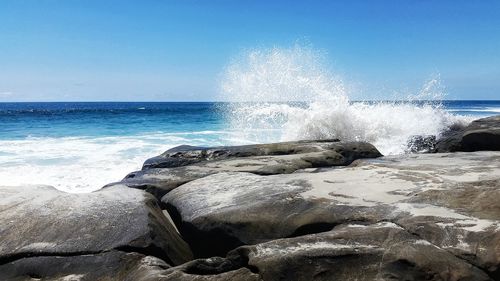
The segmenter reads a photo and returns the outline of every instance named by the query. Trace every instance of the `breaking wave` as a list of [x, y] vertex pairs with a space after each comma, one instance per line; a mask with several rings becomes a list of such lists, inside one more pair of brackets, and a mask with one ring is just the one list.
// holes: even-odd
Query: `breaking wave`
[[340, 77], [333, 75], [324, 63], [325, 55], [309, 47], [295, 46], [291, 48], [258, 49], [249, 51], [228, 65], [223, 75], [221, 83], [221, 99], [229, 102], [224, 109], [225, 116], [231, 129], [240, 134], [240, 138], [253, 142], [266, 142], [311, 139], [327, 139], [336, 138], [346, 141], [366, 141], [372, 143], [384, 154], [401, 154], [408, 150], [408, 142], [412, 137], [422, 135], [433, 135], [438, 136], [454, 125], [464, 125], [470, 122], [469, 118], [453, 114], [445, 110], [441, 102], [444, 96], [444, 91], [438, 77], [428, 80], [420, 90], [400, 101], [382, 101], [378, 102], [358, 101], [351, 101], [345, 84]]

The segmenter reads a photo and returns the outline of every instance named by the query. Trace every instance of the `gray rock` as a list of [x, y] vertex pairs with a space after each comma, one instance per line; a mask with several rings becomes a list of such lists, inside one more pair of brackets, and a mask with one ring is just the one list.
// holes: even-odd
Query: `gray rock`
[[149, 159], [143, 164], [143, 169], [158, 168], [167, 168], [178, 167], [200, 162], [205, 161], [254, 156], [277, 155], [286, 155], [300, 153], [315, 152], [322, 151], [324, 146], [323, 143], [339, 142], [339, 140], [325, 140], [323, 141], [306, 141], [286, 142], [266, 144], [235, 146], [209, 147], [198, 147], [186, 145], [182, 145], [168, 150], [160, 155]]
[[233, 172], [215, 174], [181, 185], [161, 198], [183, 236], [190, 244], [197, 257], [218, 255], [222, 256], [231, 249], [243, 245], [253, 245], [281, 238], [293, 237], [327, 231], [338, 225], [349, 223], [359, 223], [370, 224], [384, 221], [395, 223], [436, 247], [467, 261], [494, 276], [498, 275], [500, 263], [500, 219], [498, 194], [500, 177], [500, 152], [477, 152], [471, 153], [437, 154], [422, 154], [389, 157], [367, 160], [358, 160], [346, 168], [324, 169], [318, 172], [303, 171], [291, 174], [263, 176], [249, 173]]
[[385, 280], [491, 280], [489, 276], [482, 270], [414, 235], [394, 223], [380, 223], [371, 225], [355, 224], [348, 224], [336, 227], [331, 231], [292, 238], [280, 239], [260, 244], [238, 248], [228, 254], [228, 260], [246, 260], [248, 268], [253, 268], [265, 280], [356, 280], [360, 281]]
[[353, 160], [365, 158], [376, 158], [382, 155], [370, 144], [362, 142], [314, 141], [295, 142], [214, 148], [201, 149], [184, 146], [170, 150], [159, 156], [145, 162], [143, 171], [132, 172], [119, 183], [134, 188], [146, 190], [154, 195], [159, 199], [168, 192], [180, 185], [205, 176], [222, 172], [248, 172], [261, 175], [283, 174], [292, 173], [301, 169], [349, 165]]
[[13, 280], [19, 281], [24, 280], [53, 280], [66, 281], [70, 280], [87, 281], [105, 281], [112, 280], [135, 281], [188, 281], [195, 280], [204, 281], [259, 280], [259, 276], [248, 269], [237, 265], [227, 260], [222, 263], [216, 259], [198, 260], [186, 263], [177, 267], [172, 267], [162, 260], [152, 256], [147, 256], [137, 253], [128, 253], [115, 250], [96, 254], [69, 256], [41, 256], [24, 258], [0, 265], [0, 280], [6, 281]]
[[[500, 152], [417, 154], [383, 157], [371, 144], [330, 141], [303, 141], [285, 143], [222, 148], [178, 147], [146, 162], [143, 170], [129, 174], [121, 183], [114, 183], [97, 192], [86, 194], [67, 194], [45, 186], [13, 187], [0, 187], [0, 280], [201, 280], [457, 280], [500, 280]], [[492, 124], [474, 129], [491, 131]], [[463, 133], [459, 144], [462, 148], [466, 137]], [[161, 198], [161, 206], [167, 209], [162, 211], [156, 198]]]
[[496, 116], [479, 119], [474, 121], [466, 127], [450, 134], [439, 140], [436, 145], [435, 152], [476, 151], [486, 150], [495, 151], [500, 151], [500, 115]]
[[163, 275], [168, 277], [168, 280], [179, 280], [222, 281], [226, 280], [229, 281], [235, 280], [244, 281], [253, 281], [262, 280], [259, 274], [250, 270], [242, 260], [238, 258], [232, 260], [219, 257], [211, 257], [213, 258], [195, 260], [176, 267], [174, 267], [164, 271]]
[[143, 281], [150, 280], [159, 280], [157, 277], [167, 268], [171, 267], [160, 259], [135, 253], [128, 253], [120, 251], [110, 251], [101, 253], [83, 255], [67, 256], [40, 256], [28, 257], [12, 261], [6, 264], [0, 265], [0, 280], [59, 280], [97, 281], [98, 280], [128, 280], [132, 281], [139, 280]]
[[180, 236], [159, 207], [155, 198], [143, 191], [117, 186], [86, 194], [71, 194], [62, 192], [50, 187], [42, 186], [27, 186], [23, 187], [0, 187], [0, 252], [0, 261], [4, 263], [31, 256], [66, 256], [96, 254], [115, 249], [142, 253], [159, 257], [172, 264], [180, 264], [192, 259], [192, 254], [189, 247]]

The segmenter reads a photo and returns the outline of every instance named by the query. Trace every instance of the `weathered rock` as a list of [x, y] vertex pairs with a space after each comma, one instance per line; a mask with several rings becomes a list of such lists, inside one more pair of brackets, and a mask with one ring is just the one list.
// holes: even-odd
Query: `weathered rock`
[[159, 207], [155, 198], [143, 191], [117, 186], [86, 194], [69, 194], [44, 186], [29, 186], [25, 187], [0, 187], [0, 264], [27, 257], [38, 256], [58, 256], [91, 255], [115, 249], [126, 251], [133, 251], [159, 257], [172, 264], [180, 264], [192, 259], [192, 254], [189, 247], [180, 236]]
[[228, 258], [232, 260], [245, 260], [250, 268], [254, 268], [264, 280], [354, 280], [362, 281], [387, 280], [492, 280], [485, 272], [478, 268], [416, 236], [411, 234], [396, 224], [390, 223], [380, 223], [371, 225], [353, 224], [348, 224], [337, 227], [331, 231], [318, 234], [312, 234], [294, 238], [280, 239], [256, 245], [240, 247], [228, 254]]
[[[48, 187], [0, 187], [0, 280], [201, 280], [454, 280], [500, 280], [500, 152], [422, 154], [376, 158], [381, 154], [370, 144], [357, 142], [347, 143], [336, 141], [303, 141], [275, 144], [220, 148], [178, 147], [146, 162], [143, 170], [129, 174], [121, 183], [114, 183], [97, 192], [86, 194], [67, 194]], [[162, 211], [153, 195], [137, 189], [143, 189], [162, 199]], [[427, 145], [427, 138], [415, 139], [417, 145]], [[459, 142], [462, 149], [467, 138], [463, 133]], [[490, 133], [492, 126], [476, 128], [475, 133], [484, 129]], [[476, 139], [474, 147], [481, 147]]]
[[351, 220], [362, 221], [371, 221], [391, 212], [386, 206], [378, 207], [356, 207], [336, 204], [335, 200], [324, 200], [320, 198], [306, 198], [301, 195], [311, 189], [310, 183], [296, 177], [291, 179], [280, 176], [270, 176], [264, 177], [247, 173], [220, 173], [183, 185], [167, 194], [162, 200], [166, 205], [173, 218], [178, 224], [180, 231], [198, 256], [224, 255], [229, 250], [244, 244], [254, 244], [279, 238], [301, 235], [305, 233], [331, 229], [335, 225]]
[[195, 260], [173, 268], [164, 271], [163, 275], [168, 277], [168, 280], [179, 280], [220, 281], [228, 280], [229, 281], [235, 280], [242, 281], [253, 281], [262, 280], [258, 274], [251, 271], [239, 258], [231, 260], [218, 257], [211, 257], [213, 258]]
[[[476, 153], [427, 154], [387, 157], [371, 160], [357, 160], [348, 167], [307, 171], [292, 174], [263, 176], [247, 173], [236, 172], [215, 174], [181, 185], [162, 198], [184, 238], [189, 242], [196, 256], [224, 255], [228, 251], [238, 246], [257, 244], [276, 239], [327, 231], [338, 225], [357, 222], [372, 223], [383, 221], [394, 222], [437, 247], [455, 255], [486, 271], [492, 276], [497, 276], [500, 263], [500, 213], [496, 212], [500, 207], [499, 189], [500, 173], [500, 152], [474, 152]], [[470, 204], [462, 206], [467, 200]]]
[[0, 280], [36, 280], [40, 279], [47, 280], [77, 280], [82, 281], [115, 280], [128, 280], [132, 281], [161, 280], [157, 278], [165, 269], [171, 267], [163, 261], [157, 258], [136, 253], [127, 253], [120, 251], [110, 251], [101, 253], [84, 255], [66, 256], [42, 256], [28, 257], [9, 262], [0, 266]]
[[328, 144], [334, 142], [339, 142], [339, 140], [324, 140], [322, 141], [306, 141], [286, 142], [266, 144], [235, 146], [209, 147], [197, 147], [186, 145], [179, 146], [168, 150], [160, 155], [149, 159], [143, 164], [143, 169], [158, 168], [168, 168], [184, 166], [204, 161], [255, 156], [276, 155], [285, 155], [301, 153], [314, 152], [323, 151], [324, 144]]
[[146, 161], [143, 170], [131, 173], [119, 183], [131, 187], [145, 190], [160, 198], [168, 192], [180, 185], [205, 176], [221, 172], [248, 172], [261, 175], [283, 174], [295, 172], [300, 169], [349, 165], [353, 160], [365, 158], [375, 158], [382, 155], [370, 144], [362, 142], [315, 141], [296, 142], [226, 147], [201, 149], [184, 146], [172, 149], [159, 156]]
[[436, 145], [435, 152], [474, 151], [488, 150], [493, 151], [500, 151], [500, 115], [496, 116], [479, 119], [474, 121], [466, 127], [462, 129], [452, 133], [438, 141]]
[[[120, 251], [112, 251], [95, 254], [70, 256], [47, 256], [29, 257], [13, 261], [6, 264], [0, 265], [0, 280], [4, 281], [39, 280], [37, 279], [66, 281], [70, 280], [87, 281], [105, 281], [112, 280], [135, 281], [188, 281], [195, 280], [204, 281], [259, 280], [259, 276], [246, 268], [235, 265], [226, 259], [224, 263], [214, 264], [217, 259], [199, 260], [189, 262], [177, 267], [171, 267], [162, 260], [152, 256], [146, 256], [136, 253], [128, 253]], [[223, 266], [227, 263], [231, 266]]]

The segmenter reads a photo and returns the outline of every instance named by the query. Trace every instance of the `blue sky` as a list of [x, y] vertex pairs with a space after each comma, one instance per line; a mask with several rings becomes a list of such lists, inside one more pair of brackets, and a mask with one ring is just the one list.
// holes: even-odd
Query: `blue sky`
[[30, 0], [0, 0], [0, 101], [100, 101], [104, 100], [125, 101], [208, 101], [217, 99], [220, 74], [231, 59], [249, 48], [285, 47], [293, 46], [299, 39], [327, 53], [328, 64], [349, 83], [356, 85], [357, 91], [352, 95], [357, 99], [389, 98], [394, 92], [417, 91], [427, 79], [438, 72], [450, 99], [500, 99], [500, 1], [432, 1], [428, 0], [402, 1], [203, 1], [190, 1]]

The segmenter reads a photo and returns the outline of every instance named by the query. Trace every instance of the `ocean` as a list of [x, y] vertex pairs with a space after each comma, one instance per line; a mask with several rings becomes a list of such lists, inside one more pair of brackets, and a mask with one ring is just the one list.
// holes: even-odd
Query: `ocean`
[[219, 103], [201, 102], [197, 103], [103, 102], [11, 103], [0, 103], [0, 185], [30, 185], [39, 184], [50, 185], [67, 192], [87, 192], [96, 190], [108, 183], [121, 180], [128, 172], [140, 169], [145, 160], [175, 146], [185, 144], [203, 146], [233, 145], [315, 138], [339, 138], [347, 140], [364, 140], [372, 142], [385, 154], [395, 154], [404, 153], [407, 137], [418, 134], [438, 134], [447, 127], [458, 122], [466, 123], [477, 118], [500, 114], [500, 101], [387, 102], [352, 102], [340, 106], [336, 100], [335, 106], [330, 105], [319, 109], [317, 104], [263, 103]]

